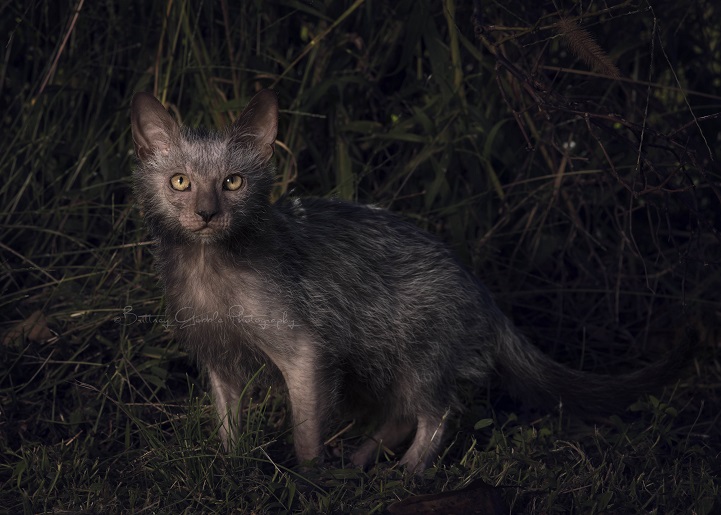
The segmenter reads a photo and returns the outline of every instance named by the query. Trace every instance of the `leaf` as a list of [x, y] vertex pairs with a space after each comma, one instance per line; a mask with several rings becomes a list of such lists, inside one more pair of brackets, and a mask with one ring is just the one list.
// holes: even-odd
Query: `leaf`
[[338, 129], [343, 132], [351, 132], [367, 134], [372, 134], [382, 129], [382, 125], [378, 122], [367, 120], [359, 120], [355, 121], [347, 122]]
[[480, 419], [474, 426], [474, 430], [478, 430], [491, 426], [493, 423], [493, 419]]
[[24, 338], [28, 341], [33, 342], [43, 342], [48, 340], [53, 337], [53, 332], [47, 327], [47, 320], [42, 311], [38, 310], [33, 313], [23, 321], [18, 323], [5, 334], [2, 341], [3, 345], [8, 346], [15, 342]]
[[388, 513], [396, 515], [417, 514], [477, 514], [492, 515], [509, 513], [509, 509], [500, 494], [500, 489], [492, 486], [479, 479], [463, 489], [435, 494], [413, 496], [392, 504], [388, 508]]

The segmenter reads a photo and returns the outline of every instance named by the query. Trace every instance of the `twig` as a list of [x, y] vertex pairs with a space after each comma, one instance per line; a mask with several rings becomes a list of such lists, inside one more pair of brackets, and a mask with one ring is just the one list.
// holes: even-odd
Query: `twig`
[[52, 63], [41, 84], [34, 98], [35, 101], [43, 92], [49, 82], [53, 78], [56, 71], [59, 60], [75, 27], [78, 18], [84, 4], [84, 0], [78, 0], [74, 9], [66, 31], [62, 41], [55, 51], [55, 54]]

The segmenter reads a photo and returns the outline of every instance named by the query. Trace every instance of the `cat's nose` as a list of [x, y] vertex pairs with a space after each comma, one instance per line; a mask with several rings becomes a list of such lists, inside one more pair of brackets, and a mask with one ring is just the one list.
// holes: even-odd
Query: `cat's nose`
[[195, 212], [201, 217], [206, 224], [210, 222], [214, 215], [215, 217], [216, 212], [212, 212], [204, 210], [199, 210]]

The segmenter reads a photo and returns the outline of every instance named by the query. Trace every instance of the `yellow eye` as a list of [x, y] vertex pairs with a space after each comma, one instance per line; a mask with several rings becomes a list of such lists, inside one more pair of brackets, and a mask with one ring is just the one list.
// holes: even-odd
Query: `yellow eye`
[[223, 182], [223, 189], [234, 191], [238, 190], [243, 184], [243, 179], [240, 175], [236, 174], [232, 174], [225, 178]]
[[186, 174], [176, 174], [171, 177], [170, 182], [172, 188], [179, 191], [184, 191], [190, 188], [190, 181]]

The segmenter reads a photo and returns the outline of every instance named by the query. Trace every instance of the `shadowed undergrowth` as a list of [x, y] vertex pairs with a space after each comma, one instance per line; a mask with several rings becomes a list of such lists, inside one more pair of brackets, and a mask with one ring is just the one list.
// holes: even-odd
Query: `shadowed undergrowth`
[[[40, 1], [0, 5], [4, 49], [0, 71], [0, 292], [0, 505], [12, 512], [229, 511], [382, 512], [390, 503], [414, 494], [454, 490], [480, 478], [498, 491], [517, 512], [711, 512], [719, 508], [719, 342], [721, 174], [718, 168], [721, 44], [718, 9], [711, 1], [682, 5], [669, 1], [574, 4], [431, 1], [267, 2]], [[169, 332], [147, 238], [129, 188], [132, 162], [128, 107], [134, 91], [153, 91], [184, 124], [221, 127], [231, 122], [258, 88], [276, 89], [282, 108], [276, 158], [279, 173], [274, 195], [323, 195], [374, 203], [403, 214], [446, 241], [494, 293], [501, 306], [540, 348], [572, 367], [612, 374], [635, 369], [678, 345], [691, 344], [696, 356], [675, 385], [640, 400], [620, 416], [583, 422], [560, 409], [550, 415], [512, 402], [494, 388], [467, 388], [467, 412], [453, 417], [446, 454], [422, 479], [409, 479], [383, 458], [367, 473], [342, 467], [363, 428], [333, 427], [326, 467], [300, 473], [294, 469], [286, 408], [281, 393], [247, 389], [254, 402], [244, 420], [245, 434], [230, 456], [221, 450], [203, 381]]]

